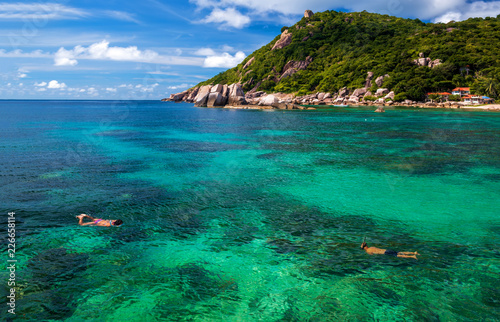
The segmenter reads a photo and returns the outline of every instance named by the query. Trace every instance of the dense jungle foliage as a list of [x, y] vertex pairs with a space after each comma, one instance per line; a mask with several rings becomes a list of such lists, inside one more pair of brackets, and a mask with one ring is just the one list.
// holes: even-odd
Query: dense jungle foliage
[[[422, 100], [427, 92], [449, 91], [455, 87], [471, 87], [473, 93], [500, 99], [500, 15], [495, 18], [472, 18], [462, 22], [436, 23], [425, 23], [417, 19], [413, 20], [365, 12], [357, 13], [347, 13], [332, 11], [325, 11], [301, 20], [291, 27], [283, 27], [282, 32], [287, 29], [292, 35], [292, 43], [281, 49], [271, 50], [281, 35], [277, 36], [272, 42], [251, 54], [238, 66], [222, 73], [198, 85], [242, 82], [246, 91], [252, 89], [260, 82], [258, 89], [268, 92], [283, 92], [301, 95], [317, 92], [335, 92], [344, 87], [352, 89], [363, 87], [369, 70], [374, 73], [374, 78], [386, 74], [390, 75], [381, 87], [395, 91], [399, 99]], [[285, 65], [290, 61], [304, 61], [309, 56], [314, 59], [308, 67], [280, 80]], [[419, 58], [419, 52], [432, 60], [440, 59], [442, 64], [436, 67], [419, 66], [413, 62]], [[253, 57], [253, 63], [244, 70], [243, 66]], [[371, 91], [377, 90], [377, 86], [373, 84]]]

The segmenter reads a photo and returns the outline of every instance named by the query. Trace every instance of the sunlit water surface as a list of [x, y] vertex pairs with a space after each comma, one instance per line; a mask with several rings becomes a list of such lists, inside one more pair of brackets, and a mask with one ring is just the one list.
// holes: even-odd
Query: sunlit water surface
[[[373, 113], [373, 109], [323, 109], [304, 111], [259, 111], [195, 108], [191, 105], [155, 102], [67, 101], [4, 101], [0, 103], [0, 203], [1, 225], [6, 237], [8, 211], [16, 213], [17, 226], [16, 318], [20, 320], [180, 321], [391, 321], [395, 320], [434, 321], [496, 320], [500, 319], [500, 113], [440, 110], [390, 109], [385, 113]], [[370, 246], [420, 252], [419, 260], [367, 255], [358, 248], [365, 236]], [[85, 213], [101, 218], [121, 219], [126, 223], [120, 228], [79, 227], [74, 215]], [[6, 302], [8, 271], [1, 270], [1, 303]], [[7, 239], [2, 239], [4, 265], [7, 261]], [[0, 318], [10, 317], [4, 303]]]

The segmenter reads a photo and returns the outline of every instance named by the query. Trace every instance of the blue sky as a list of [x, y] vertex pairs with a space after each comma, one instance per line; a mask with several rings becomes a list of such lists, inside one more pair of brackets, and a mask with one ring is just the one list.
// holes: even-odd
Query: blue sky
[[188, 88], [221, 72], [236, 65], [255, 50], [268, 43], [279, 34], [282, 26], [291, 25], [300, 19], [306, 9], [317, 11], [331, 10], [375, 12], [430, 21], [462, 20], [472, 17], [497, 16], [500, 12], [500, 1], [432, 0], [361, 0], [348, 2], [337, 0], [200, 0], [178, 1], [145, 0], [139, 1], [68, 1], [42, 2], [0, 2], [0, 99], [159, 99]]

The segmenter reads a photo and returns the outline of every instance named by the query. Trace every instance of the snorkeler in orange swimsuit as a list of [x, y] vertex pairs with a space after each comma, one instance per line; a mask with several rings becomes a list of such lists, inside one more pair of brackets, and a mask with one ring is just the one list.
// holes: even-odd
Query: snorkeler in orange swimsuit
[[364, 240], [361, 246], [361, 249], [365, 250], [369, 255], [377, 254], [381, 254], [390, 256], [406, 258], [412, 258], [417, 259], [416, 255], [420, 255], [419, 254], [418, 252], [400, 252], [388, 249], [382, 249], [375, 247], [368, 247], [367, 243]]

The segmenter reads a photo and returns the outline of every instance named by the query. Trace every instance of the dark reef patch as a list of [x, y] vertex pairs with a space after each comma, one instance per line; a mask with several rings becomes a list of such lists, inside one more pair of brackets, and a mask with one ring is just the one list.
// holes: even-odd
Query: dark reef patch
[[201, 265], [191, 263], [180, 266], [177, 268], [178, 282], [178, 288], [184, 298], [197, 301], [202, 300], [220, 295], [226, 292], [238, 292], [238, 284], [232, 279], [226, 279], [202, 267]]
[[172, 209], [174, 210], [162, 214], [162, 218], [163, 224], [166, 230], [172, 232], [176, 236], [180, 238], [187, 238], [190, 236], [195, 235], [205, 230], [204, 221], [198, 209], [189, 207], [185, 208]]
[[269, 245], [278, 253], [281, 254], [294, 253], [299, 251], [302, 247], [303, 246], [295, 244], [291, 241], [286, 239], [274, 239], [272, 240], [268, 240], [267, 243]]
[[65, 319], [71, 317], [77, 307], [76, 300], [80, 296], [80, 292], [75, 292], [75, 285], [82, 289], [86, 289], [88, 285], [88, 281], [83, 278], [83, 274], [86, 270], [88, 265], [89, 255], [83, 254], [69, 253], [65, 248], [47, 249], [29, 260], [27, 266], [28, 285], [23, 291], [23, 296], [19, 301], [18, 306], [29, 318], [40, 321]]
[[46, 250], [29, 260], [27, 266], [32, 276], [34, 281], [44, 289], [51, 288], [58, 283], [70, 281], [77, 275], [85, 271], [87, 267], [87, 263], [89, 256], [86, 254], [69, 253], [65, 248], [55, 248]]

